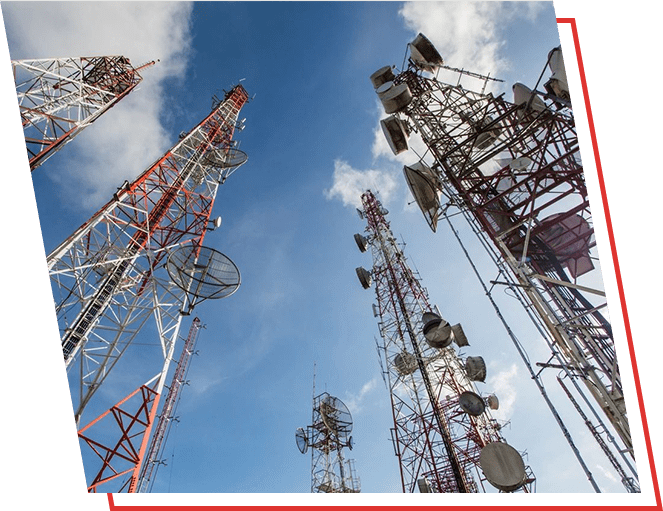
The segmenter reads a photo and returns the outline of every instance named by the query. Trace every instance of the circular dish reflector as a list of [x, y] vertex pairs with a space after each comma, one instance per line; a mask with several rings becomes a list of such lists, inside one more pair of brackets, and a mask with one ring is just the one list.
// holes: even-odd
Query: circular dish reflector
[[452, 325], [452, 333], [453, 341], [460, 347], [469, 346], [469, 341], [468, 341], [460, 324]]
[[407, 150], [408, 148], [408, 141], [409, 136], [402, 121], [396, 116], [393, 115], [380, 121], [381, 128], [393, 153], [396, 155]]
[[410, 104], [413, 98], [410, 89], [406, 83], [401, 83], [392, 87], [383, 94], [380, 98], [386, 114], [392, 114], [402, 110]]
[[416, 359], [412, 354], [404, 351], [394, 357], [393, 361], [396, 368], [401, 375], [408, 375], [413, 373], [418, 367]]
[[483, 400], [479, 395], [471, 391], [467, 391], [462, 393], [459, 397], [459, 405], [462, 410], [470, 415], [474, 416], [478, 416], [482, 414], [485, 410], [485, 404]]
[[350, 412], [344, 403], [339, 399], [333, 396], [327, 395], [320, 401], [320, 412], [323, 421], [327, 428], [337, 436], [347, 436], [352, 430], [352, 420]]
[[429, 313], [433, 315], [427, 317], [432, 318], [424, 323], [423, 330], [424, 337], [430, 346], [434, 348], [440, 349], [448, 347], [452, 341], [451, 335], [452, 329], [448, 322], [435, 314]]
[[503, 442], [491, 442], [484, 446], [480, 453], [479, 462], [481, 468], [489, 483], [496, 488], [505, 492], [512, 492], [519, 488], [525, 483], [526, 477], [525, 465], [521, 456], [516, 449]]
[[225, 169], [234, 167], [238, 167], [243, 164], [248, 160], [247, 154], [240, 150], [235, 148], [227, 148], [223, 149], [219, 149], [211, 151], [204, 156], [203, 163], [214, 168]]
[[486, 399], [486, 403], [490, 409], [494, 410], [498, 410], [499, 408], [499, 400], [496, 395], [492, 394], [494, 395], [489, 395]]
[[355, 241], [359, 249], [362, 253], [366, 251], [367, 247], [367, 238], [362, 235], [358, 233], [357, 232], [354, 236]]
[[435, 232], [437, 227], [441, 192], [436, 186], [436, 176], [430, 168], [422, 162], [418, 162], [410, 166], [404, 166], [403, 170], [407, 184], [417, 204], [420, 208], [431, 230]]
[[302, 428], [298, 428], [295, 435], [296, 439], [296, 443], [298, 448], [302, 454], [305, 454], [308, 448], [308, 442], [306, 433]]
[[442, 58], [432, 43], [423, 34], [419, 33], [418, 35], [409, 45], [412, 61], [423, 70], [431, 72], [435, 72], [444, 63]]
[[393, 81], [388, 81], [376, 88], [376, 92], [379, 98], [382, 98], [386, 92], [387, 92], [394, 86]]
[[391, 66], [384, 66], [373, 73], [370, 77], [370, 79], [375, 89], [386, 82], [390, 82], [394, 80], [395, 76]]
[[366, 289], [370, 288], [372, 282], [372, 278], [369, 272], [361, 267], [357, 267], [356, 272], [357, 276], [363, 288]]
[[528, 109], [532, 111], [541, 112], [546, 109], [546, 105], [540, 97], [534, 94], [532, 90], [528, 87], [521, 83], [515, 83], [512, 87], [514, 98], [514, 103], [517, 105], [527, 105], [531, 97], [534, 96]]
[[469, 357], [466, 359], [465, 368], [468, 378], [473, 381], [477, 381], [484, 382], [486, 377], [486, 365], [483, 358], [479, 356], [475, 357]]

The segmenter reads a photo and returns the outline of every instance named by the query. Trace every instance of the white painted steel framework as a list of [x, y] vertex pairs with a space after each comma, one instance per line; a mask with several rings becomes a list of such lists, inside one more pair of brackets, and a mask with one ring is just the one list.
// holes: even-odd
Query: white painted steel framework
[[12, 61], [12, 65], [18, 101], [31, 170], [36, 168], [134, 89], [143, 80], [138, 71], [155, 63], [151, 62], [134, 69], [128, 58], [121, 56], [87, 57], [21, 60]]

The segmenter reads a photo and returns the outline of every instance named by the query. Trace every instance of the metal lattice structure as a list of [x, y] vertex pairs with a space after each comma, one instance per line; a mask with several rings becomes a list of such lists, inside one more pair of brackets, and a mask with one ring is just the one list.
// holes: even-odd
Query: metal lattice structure
[[[144, 384], [79, 431], [79, 438], [95, 452], [103, 464], [87, 489], [95, 493], [103, 484], [106, 491], [137, 491], [150, 438], [183, 318], [188, 315], [197, 301], [230, 295], [239, 285], [239, 273], [233, 263], [223, 255], [202, 245], [207, 230], [212, 229], [210, 216], [218, 188], [247, 158], [233, 139], [239, 112], [248, 99], [246, 91], [238, 85], [226, 93], [222, 101], [216, 100], [211, 113], [131, 183], [125, 182], [112, 199], [47, 257], [63, 351], [71, 388], [76, 420], [79, 424], [87, 406], [141, 331], [153, 328], [153, 332], [146, 334], [151, 350], [141, 347], [140, 356], [141, 372], [154, 375]], [[120, 439], [102, 431], [103, 441], [89, 429], [108, 416], [114, 417]], [[114, 490], [106, 489], [112, 481], [116, 485]], [[116, 469], [118, 463], [129, 467]], [[221, 287], [221, 296], [215, 296]]]
[[137, 68], [132, 67], [129, 59], [123, 56], [85, 57], [25, 60], [11, 61], [31, 172], [39, 166], [100, 116], [132, 91], [142, 80], [139, 71], [154, 64], [154, 61]]
[[296, 433], [296, 441], [301, 453], [305, 453], [310, 446], [312, 452], [311, 485], [311, 493], [360, 493], [360, 484], [355, 469], [354, 460], [345, 458], [343, 452], [344, 448], [352, 449], [353, 443], [350, 434], [352, 427], [352, 419], [349, 411], [341, 400], [325, 392], [313, 398], [313, 408], [311, 424], [305, 429], [299, 428]]
[[[410, 44], [410, 55], [406, 68], [400, 72], [388, 67], [388, 77], [399, 90], [398, 104], [382, 101], [391, 117], [382, 123], [395, 153], [406, 151], [409, 134], [418, 133], [428, 150], [418, 163], [404, 167], [406, 180], [430, 227], [435, 232], [439, 216], [449, 219], [448, 210], [458, 209], [498, 266], [499, 275], [492, 285], [506, 285], [520, 301], [550, 348], [551, 358], [539, 366], [560, 369], [572, 382], [590, 409], [592, 400], [599, 406], [621, 441], [617, 442], [610, 434], [605, 434], [619, 452], [633, 452], [620, 375], [603, 291], [577, 281], [594, 270], [594, 230], [573, 114], [567, 88], [560, 89], [560, 78], [565, 78], [560, 48], [551, 51], [547, 64], [552, 68], [553, 59], [561, 70], [545, 85], [546, 93], [531, 90], [522, 84], [514, 84], [514, 102], [485, 91], [489, 77], [447, 67], [427, 39], [421, 35]], [[456, 82], [448, 83], [432, 77], [430, 73], [451, 73]], [[480, 91], [467, 83], [478, 80], [483, 84]]]
[[[372, 272], [358, 267], [357, 273], [364, 289], [374, 284], [378, 304], [374, 308], [382, 341], [378, 346], [383, 371], [390, 394], [393, 416], [392, 438], [396, 455], [399, 460], [403, 493], [413, 493], [418, 487], [420, 492], [459, 493], [485, 492], [487, 480], [502, 491], [532, 491], [534, 477], [517, 452], [506, 443], [500, 432], [501, 425], [490, 415], [489, 406], [496, 406], [496, 396], [484, 398], [480, 396], [474, 382], [485, 379], [485, 364], [476, 358], [463, 361], [451, 345], [453, 339], [458, 346], [468, 345], [460, 325], [450, 326], [431, 305], [426, 291], [408, 265], [404, 253], [394, 237], [385, 216], [386, 211], [372, 192], [366, 191], [362, 196], [360, 216], [367, 221], [366, 236], [354, 235], [361, 252], [370, 247], [373, 260]], [[506, 484], [501, 479], [502, 473], [486, 476], [485, 447], [510, 450], [509, 458], [522, 465], [515, 479]]]

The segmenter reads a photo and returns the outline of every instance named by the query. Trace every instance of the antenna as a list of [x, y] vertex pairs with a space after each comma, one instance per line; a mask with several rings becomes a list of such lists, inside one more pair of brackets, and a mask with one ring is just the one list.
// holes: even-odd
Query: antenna
[[295, 433], [296, 446], [302, 454], [307, 453], [309, 446], [312, 450], [311, 493], [356, 493], [360, 492], [359, 480], [356, 476], [353, 460], [346, 460], [342, 451], [346, 448], [352, 451], [354, 444], [353, 438], [350, 434], [353, 426], [351, 414], [345, 404], [339, 399], [324, 392], [316, 396], [314, 383], [313, 413], [311, 423], [306, 429], [299, 427]]
[[[465, 493], [485, 491], [482, 482], [487, 480], [479, 466], [479, 457], [485, 446], [493, 442], [506, 443], [495, 420], [490, 415], [490, 408], [475, 386], [475, 381], [485, 381], [486, 367], [482, 357], [470, 357], [464, 361], [454, 352], [453, 343], [468, 345], [467, 340], [460, 325], [451, 326], [429, 302], [428, 294], [407, 264], [405, 255], [395, 239], [385, 218], [386, 211], [372, 192], [366, 191], [361, 197], [369, 234], [367, 239], [373, 259], [373, 276], [382, 345], [379, 350], [383, 352], [394, 420], [393, 437], [401, 472], [403, 492], [448, 493]], [[507, 491], [530, 492], [534, 479], [528, 467], [528, 477]], [[365, 289], [367, 271], [360, 267], [356, 270], [360, 281]]]
[[[485, 81], [481, 90], [440, 81], [423, 73], [434, 58], [425, 56], [426, 40], [420, 39], [409, 44], [411, 58], [407, 68], [388, 79], [395, 84], [406, 83], [412, 97], [408, 104], [393, 116], [392, 123], [414, 126], [434, 161], [431, 168], [434, 179], [425, 180], [420, 174], [407, 170], [404, 175], [430, 227], [435, 227], [435, 185], [459, 210], [508, 283], [510, 289], [541, 334], [541, 340], [551, 351], [556, 366], [588, 368], [586, 373], [566, 373], [583, 390], [584, 406], [591, 407], [592, 400], [603, 413], [619, 440], [614, 442], [615, 456], [625, 453], [633, 457], [633, 447], [611, 326], [605, 311], [606, 304], [595, 301], [602, 291], [576, 286], [576, 279], [594, 271], [591, 254], [594, 247], [592, 222], [573, 112], [565, 98], [563, 61], [560, 49], [552, 49], [546, 62], [553, 74], [544, 94], [517, 82], [513, 87], [513, 102], [485, 92], [486, 81], [497, 79], [468, 71], [439, 66]], [[537, 385], [594, 488], [599, 490], [541, 384], [538, 380]], [[384, 130], [387, 140], [393, 150], [396, 129]], [[497, 172], [483, 172], [494, 161], [501, 167]], [[406, 149], [400, 139], [399, 151]], [[526, 354], [521, 356], [529, 368]]]

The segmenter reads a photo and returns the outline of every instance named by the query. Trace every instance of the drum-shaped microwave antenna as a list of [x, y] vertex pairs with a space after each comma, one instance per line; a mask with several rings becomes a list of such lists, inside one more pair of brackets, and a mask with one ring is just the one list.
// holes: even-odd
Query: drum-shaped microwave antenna
[[236, 265], [225, 255], [211, 248], [185, 245], [174, 250], [169, 256], [166, 263], [166, 268], [173, 282], [187, 293], [191, 305], [206, 299], [215, 299], [224, 298], [234, 293], [240, 285], [240, 273]]
[[465, 370], [467, 375], [470, 380], [484, 382], [486, 377], [487, 370], [486, 365], [483, 358], [479, 356], [473, 357], [468, 357], [465, 362]]
[[485, 401], [489, 408], [493, 410], [498, 410], [499, 408], [499, 400], [496, 395], [492, 394], [487, 397]]
[[393, 115], [380, 121], [381, 128], [393, 153], [396, 155], [407, 150], [408, 150], [408, 141], [409, 135], [403, 122], [399, 118]]
[[387, 82], [392, 82], [395, 78], [393, 71], [391, 66], [384, 66], [373, 73], [370, 77], [371, 82], [376, 90], [382, 85]]
[[371, 273], [362, 267], [357, 267], [356, 272], [357, 276], [363, 288], [366, 289], [370, 288], [372, 281]]
[[385, 93], [389, 91], [394, 85], [393, 81], [389, 81], [384, 83], [375, 89], [375, 91], [380, 99], [385, 95]]
[[477, 394], [470, 391], [466, 391], [460, 394], [458, 402], [461, 409], [468, 414], [474, 416], [478, 416], [482, 414], [485, 410], [485, 403], [483, 399]]
[[354, 236], [355, 241], [359, 249], [362, 253], [366, 251], [367, 250], [368, 242], [367, 238], [362, 235], [358, 233], [357, 232]]
[[434, 72], [445, 63], [442, 58], [432, 43], [423, 34], [419, 33], [417, 37], [409, 44], [411, 58], [416, 66], [425, 71]]
[[412, 101], [413, 97], [407, 83], [401, 83], [390, 88], [380, 96], [380, 99], [386, 114], [393, 114], [406, 108]]
[[451, 327], [452, 331], [452, 335], [453, 341], [456, 345], [460, 347], [469, 346], [469, 342], [460, 324], [456, 324]]
[[336, 436], [341, 438], [349, 435], [353, 426], [351, 414], [345, 404], [339, 399], [330, 395], [326, 395], [320, 402], [319, 409], [321, 417], [326, 427]]
[[428, 312], [423, 314], [422, 318], [423, 326], [423, 333], [429, 345], [434, 348], [440, 349], [448, 347], [452, 341], [451, 335], [452, 329], [448, 322], [435, 313]]
[[297, 428], [295, 436], [297, 446], [301, 453], [305, 454], [308, 448], [308, 440], [307, 435], [303, 428], [299, 427], [301, 428]]
[[435, 232], [437, 227], [441, 193], [435, 184], [437, 179], [433, 171], [421, 161], [409, 166], [404, 166], [403, 170], [407, 184], [417, 204], [420, 208], [426, 221], [433, 232]]
[[479, 464], [486, 478], [491, 485], [500, 490], [506, 492], [511, 492], [516, 490], [522, 486], [526, 480], [526, 470], [522, 457], [517, 450], [504, 442], [489, 442], [482, 448], [479, 459]]

